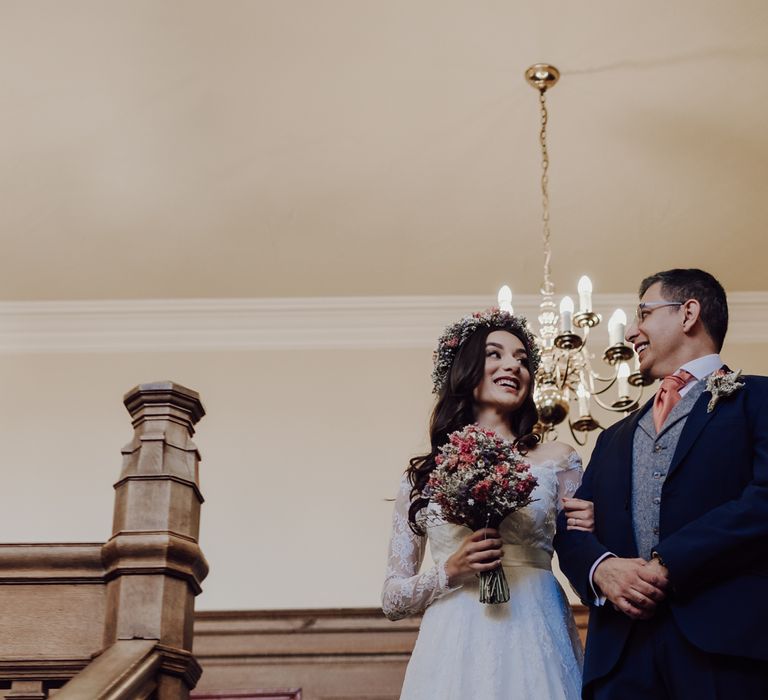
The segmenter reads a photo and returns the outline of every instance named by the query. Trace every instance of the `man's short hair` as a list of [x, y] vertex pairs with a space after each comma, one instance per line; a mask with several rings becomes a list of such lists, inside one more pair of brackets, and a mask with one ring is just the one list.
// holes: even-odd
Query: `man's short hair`
[[652, 285], [660, 283], [663, 296], [669, 301], [684, 302], [690, 299], [698, 300], [701, 308], [700, 317], [705, 329], [714, 342], [718, 352], [721, 350], [727, 330], [729, 315], [725, 290], [714, 276], [700, 269], [682, 269], [678, 268], [660, 272], [645, 278], [640, 285], [639, 294], [641, 298]]

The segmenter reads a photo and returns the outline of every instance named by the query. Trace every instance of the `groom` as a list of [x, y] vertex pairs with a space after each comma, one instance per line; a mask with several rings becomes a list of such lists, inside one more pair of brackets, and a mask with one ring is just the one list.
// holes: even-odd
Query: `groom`
[[640, 356], [640, 372], [653, 379], [664, 379], [655, 398], [642, 408], [601, 433], [577, 496], [595, 502], [595, 533], [566, 530], [565, 515], [560, 516], [555, 544], [561, 567], [590, 610], [583, 697], [598, 700], [768, 698], [768, 377], [731, 375], [718, 356], [727, 330], [728, 314], [725, 291], [712, 275], [697, 269], [671, 269], [651, 276], [642, 281], [636, 319], [625, 334]]

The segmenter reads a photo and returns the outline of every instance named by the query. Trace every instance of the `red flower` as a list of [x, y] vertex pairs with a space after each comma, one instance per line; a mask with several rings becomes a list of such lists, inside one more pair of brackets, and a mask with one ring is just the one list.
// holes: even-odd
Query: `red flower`
[[477, 500], [484, 503], [487, 499], [491, 489], [491, 484], [486, 478], [476, 484], [472, 489], [472, 496]]

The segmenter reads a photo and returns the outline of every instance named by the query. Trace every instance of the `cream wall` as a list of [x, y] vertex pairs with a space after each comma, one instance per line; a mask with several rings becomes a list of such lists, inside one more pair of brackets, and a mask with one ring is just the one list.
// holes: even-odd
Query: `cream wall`
[[[233, 352], [5, 354], [0, 362], [0, 441], [6, 481], [2, 493], [2, 541], [102, 541], [111, 534], [112, 484], [120, 471], [120, 448], [131, 436], [130, 420], [121, 403], [122, 394], [138, 382], [169, 378], [199, 391], [209, 414], [201, 421], [196, 441], [202, 453], [201, 476], [203, 495], [202, 546], [212, 568], [197, 607], [204, 609], [230, 609], [369, 606], [378, 604], [391, 512], [390, 498], [408, 458], [424, 446], [430, 405], [430, 350], [425, 349], [269, 350]], [[732, 366], [768, 375], [768, 343], [727, 345], [723, 355]]]
[[208, 415], [201, 421], [196, 441], [202, 453], [201, 480], [204, 497], [201, 543], [212, 569], [198, 606], [205, 608], [258, 608], [376, 605], [382, 575], [392, 494], [407, 457], [421, 448], [429, 405], [429, 351], [305, 351], [283, 350], [235, 353], [6, 355], [0, 364], [3, 399], [0, 420], [6, 479], [2, 504], [3, 541], [100, 541], [111, 534], [112, 488], [120, 470], [120, 447], [131, 438], [130, 420], [121, 403], [122, 393], [138, 382], [168, 378], [200, 391]]

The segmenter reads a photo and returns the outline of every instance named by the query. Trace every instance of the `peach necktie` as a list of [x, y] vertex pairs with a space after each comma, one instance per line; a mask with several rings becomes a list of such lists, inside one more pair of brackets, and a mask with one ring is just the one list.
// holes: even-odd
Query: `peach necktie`
[[666, 419], [671, 411], [681, 398], [680, 391], [690, 380], [695, 378], [690, 373], [684, 370], [678, 370], [678, 372], [664, 377], [658, 390], [655, 396], [653, 407], [653, 420], [657, 433], [660, 431]]

